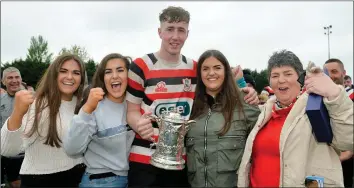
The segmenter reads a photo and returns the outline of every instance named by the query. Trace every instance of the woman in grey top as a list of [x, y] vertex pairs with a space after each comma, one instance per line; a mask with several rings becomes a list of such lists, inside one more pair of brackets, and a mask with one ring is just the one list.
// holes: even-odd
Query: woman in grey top
[[126, 119], [126, 110], [125, 93], [127, 85], [128, 69], [131, 59], [122, 55], [113, 53], [103, 58], [97, 69], [93, 78], [92, 86], [87, 97], [83, 100], [83, 105], [78, 114], [74, 116], [70, 127], [68, 133], [64, 139], [64, 147], [68, 155], [74, 156], [80, 154], [84, 154], [84, 161], [87, 166], [86, 171], [81, 180], [80, 187], [127, 187], [127, 176], [129, 167], [128, 158], [132, 142], [134, 137], [134, 133], [127, 124]]

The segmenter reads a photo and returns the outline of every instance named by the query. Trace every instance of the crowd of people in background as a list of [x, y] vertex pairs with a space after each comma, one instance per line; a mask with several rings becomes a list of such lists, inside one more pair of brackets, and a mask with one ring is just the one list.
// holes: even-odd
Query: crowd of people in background
[[[181, 50], [188, 37], [190, 17], [189, 12], [180, 7], [167, 7], [159, 16], [160, 23], [158, 33], [162, 44], [158, 51], [148, 53], [132, 61], [130, 57], [117, 53], [111, 53], [105, 56], [98, 65], [91, 84], [87, 80], [84, 64], [78, 56], [65, 53], [55, 58], [35, 88], [29, 86], [22, 80], [20, 71], [13, 66], [2, 71], [2, 82], [5, 88], [1, 88], [1, 184], [13, 187], [238, 187], [290, 187], [307, 186], [307, 176], [320, 177], [324, 179], [324, 186], [345, 187], [353, 187], [353, 85], [351, 77], [346, 74], [344, 64], [338, 59], [328, 59], [323, 66], [306, 69], [294, 52], [286, 50], [274, 52], [268, 60], [267, 68], [269, 84], [258, 94], [255, 89], [257, 84], [250, 71], [244, 70], [239, 66], [232, 67], [222, 52], [217, 50], [206, 50], [196, 61], [181, 54]], [[196, 125], [192, 127], [185, 137], [185, 151], [182, 156], [186, 159], [186, 167], [182, 170], [168, 170], [152, 166], [149, 161], [156, 148], [149, 145], [158, 140], [159, 126], [148, 115], [161, 116], [163, 109], [169, 110], [171, 106], [180, 113], [183, 118], [196, 120]], [[330, 144], [319, 143], [314, 136], [308, 116], [304, 113], [307, 101], [311, 93], [323, 96], [323, 101], [328, 111], [334, 138]], [[324, 73], [322, 69], [328, 69], [329, 77]], [[303, 82], [298, 79], [306, 73]]]

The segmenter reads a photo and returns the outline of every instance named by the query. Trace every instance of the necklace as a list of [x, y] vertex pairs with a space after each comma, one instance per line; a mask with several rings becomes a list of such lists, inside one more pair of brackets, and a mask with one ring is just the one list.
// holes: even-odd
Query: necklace
[[287, 108], [294, 104], [301, 95], [303, 93], [302, 89], [299, 94], [297, 96], [290, 104], [285, 106], [281, 105], [280, 101], [277, 99], [276, 99], [275, 103], [277, 106], [277, 108], [282, 109], [283, 108]]

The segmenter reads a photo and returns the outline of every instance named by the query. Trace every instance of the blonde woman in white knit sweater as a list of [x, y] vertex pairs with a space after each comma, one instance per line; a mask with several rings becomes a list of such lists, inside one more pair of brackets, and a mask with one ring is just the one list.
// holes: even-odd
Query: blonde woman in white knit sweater
[[40, 81], [35, 96], [29, 91], [23, 90], [16, 93], [13, 112], [9, 118], [2, 127], [1, 132], [1, 155], [6, 156], [14, 156], [24, 150], [25, 156], [20, 170], [21, 182], [21, 187], [76, 187], [80, 182], [83, 173], [85, 169], [81, 156], [71, 158], [65, 152], [61, 146], [61, 139], [66, 132], [74, 115], [75, 108], [80, 100], [84, 86], [85, 67], [82, 61], [77, 56], [69, 54], [63, 54], [55, 59], [55, 60], [49, 67]]

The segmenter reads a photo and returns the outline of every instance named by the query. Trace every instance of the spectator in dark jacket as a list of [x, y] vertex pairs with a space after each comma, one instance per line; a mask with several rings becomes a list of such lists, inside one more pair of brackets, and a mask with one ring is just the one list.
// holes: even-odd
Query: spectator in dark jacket
[[243, 73], [245, 81], [248, 87], [253, 87], [255, 90], [256, 84], [256, 83], [253, 77], [252, 76], [250, 71], [248, 70], [243, 70]]

